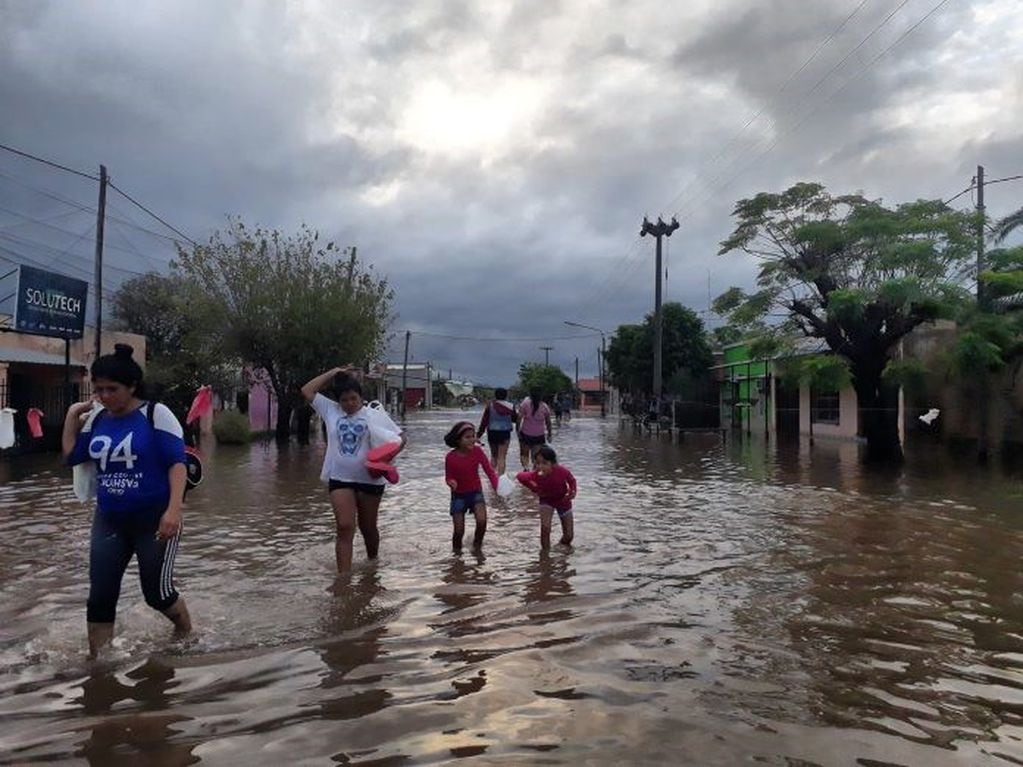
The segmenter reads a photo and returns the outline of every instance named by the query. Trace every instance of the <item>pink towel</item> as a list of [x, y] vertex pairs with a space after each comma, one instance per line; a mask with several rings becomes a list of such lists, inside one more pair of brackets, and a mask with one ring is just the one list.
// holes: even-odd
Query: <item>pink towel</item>
[[192, 403], [186, 419], [186, 425], [206, 415], [212, 411], [212, 390], [210, 386], [206, 385], [201, 387], [198, 391]]
[[44, 415], [43, 411], [38, 408], [33, 407], [28, 410], [26, 414], [26, 418], [28, 423], [30, 433], [33, 438], [41, 438], [43, 435], [43, 430], [41, 420]]

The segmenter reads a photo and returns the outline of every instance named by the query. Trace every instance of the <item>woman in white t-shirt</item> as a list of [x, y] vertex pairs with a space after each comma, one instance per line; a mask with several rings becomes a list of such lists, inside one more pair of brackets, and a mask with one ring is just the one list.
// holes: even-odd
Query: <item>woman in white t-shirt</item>
[[[371, 476], [365, 465], [368, 450], [399, 441], [403, 449], [407, 439], [385, 411], [371, 408], [364, 404], [360, 382], [350, 375], [351, 368], [336, 367], [314, 378], [302, 387], [303, 395], [322, 419], [326, 427], [327, 447], [320, 479], [328, 483], [329, 496], [336, 522], [335, 556], [338, 572], [351, 570], [356, 523], [363, 537], [368, 558], [374, 560], [379, 550], [378, 512], [385, 485], [385, 478]], [[318, 393], [327, 383], [332, 383], [332, 393], [337, 397], [337, 401]]]

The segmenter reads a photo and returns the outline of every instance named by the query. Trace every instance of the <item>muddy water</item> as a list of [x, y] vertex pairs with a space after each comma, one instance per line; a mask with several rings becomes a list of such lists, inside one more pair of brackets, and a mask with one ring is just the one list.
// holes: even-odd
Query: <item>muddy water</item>
[[616, 423], [576, 418], [557, 432], [554, 445], [580, 480], [574, 549], [539, 552], [537, 512], [524, 490], [504, 501], [488, 495], [491, 521], [483, 555], [451, 554], [441, 436], [458, 414], [419, 415], [407, 425], [412, 444], [400, 461], [402, 480], [383, 499], [381, 557], [369, 565], [360, 549], [349, 580], [334, 575], [331, 518], [317, 476], [322, 446], [219, 448], [207, 453], [207, 481], [191, 498], [176, 572], [200, 631], [189, 643], [172, 642], [167, 623], [144, 607], [132, 565], [124, 582], [115, 648], [108, 659], [91, 664], [83, 658], [89, 511], [72, 498], [67, 473], [49, 457], [0, 462], [0, 763], [227, 765], [443, 763], [468, 757], [480, 764], [910, 765], [1023, 764], [1023, 596], [1023, 487], [1015, 478], [925, 453], [896, 475], [865, 473], [848, 446], [769, 446], [705, 437], [674, 444], [619, 430]]

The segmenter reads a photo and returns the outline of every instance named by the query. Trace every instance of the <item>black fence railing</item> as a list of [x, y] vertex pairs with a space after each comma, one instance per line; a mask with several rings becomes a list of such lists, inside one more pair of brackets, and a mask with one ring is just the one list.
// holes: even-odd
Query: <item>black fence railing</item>
[[621, 402], [622, 415], [631, 416], [633, 420], [648, 423], [656, 422], [663, 426], [673, 426], [679, 429], [715, 429], [721, 426], [721, 383], [714, 381], [692, 388], [683, 395], [677, 396], [665, 395], [657, 402], [650, 398], [624, 395]]
[[[54, 384], [41, 384], [24, 382], [16, 378], [0, 382], [0, 408], [10, 408], [16, 411], [13, 415], [15, 438], [15, 446], [0, 451], [0, 456], [13, 455], [34, 452], [59, 450], [61, 433], [66, 412], [71, 403], [79, 401], [91, 395], [90, 383]], [[29, 414], [33, 408], [42, 412], [39, 421], [43, 434], [38, 437], [34, 436], [30, 427]]]

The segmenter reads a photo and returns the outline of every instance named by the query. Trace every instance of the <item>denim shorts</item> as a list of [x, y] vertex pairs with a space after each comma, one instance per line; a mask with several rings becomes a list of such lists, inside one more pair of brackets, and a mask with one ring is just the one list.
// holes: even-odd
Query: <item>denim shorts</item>
[[471, 491], [473, 492], [460, 493], [452, 492], [451, 496], [450, 509], [451, 515], [462, 514], [473, 511], [476, 505], [485, 502], [483, 491]]

